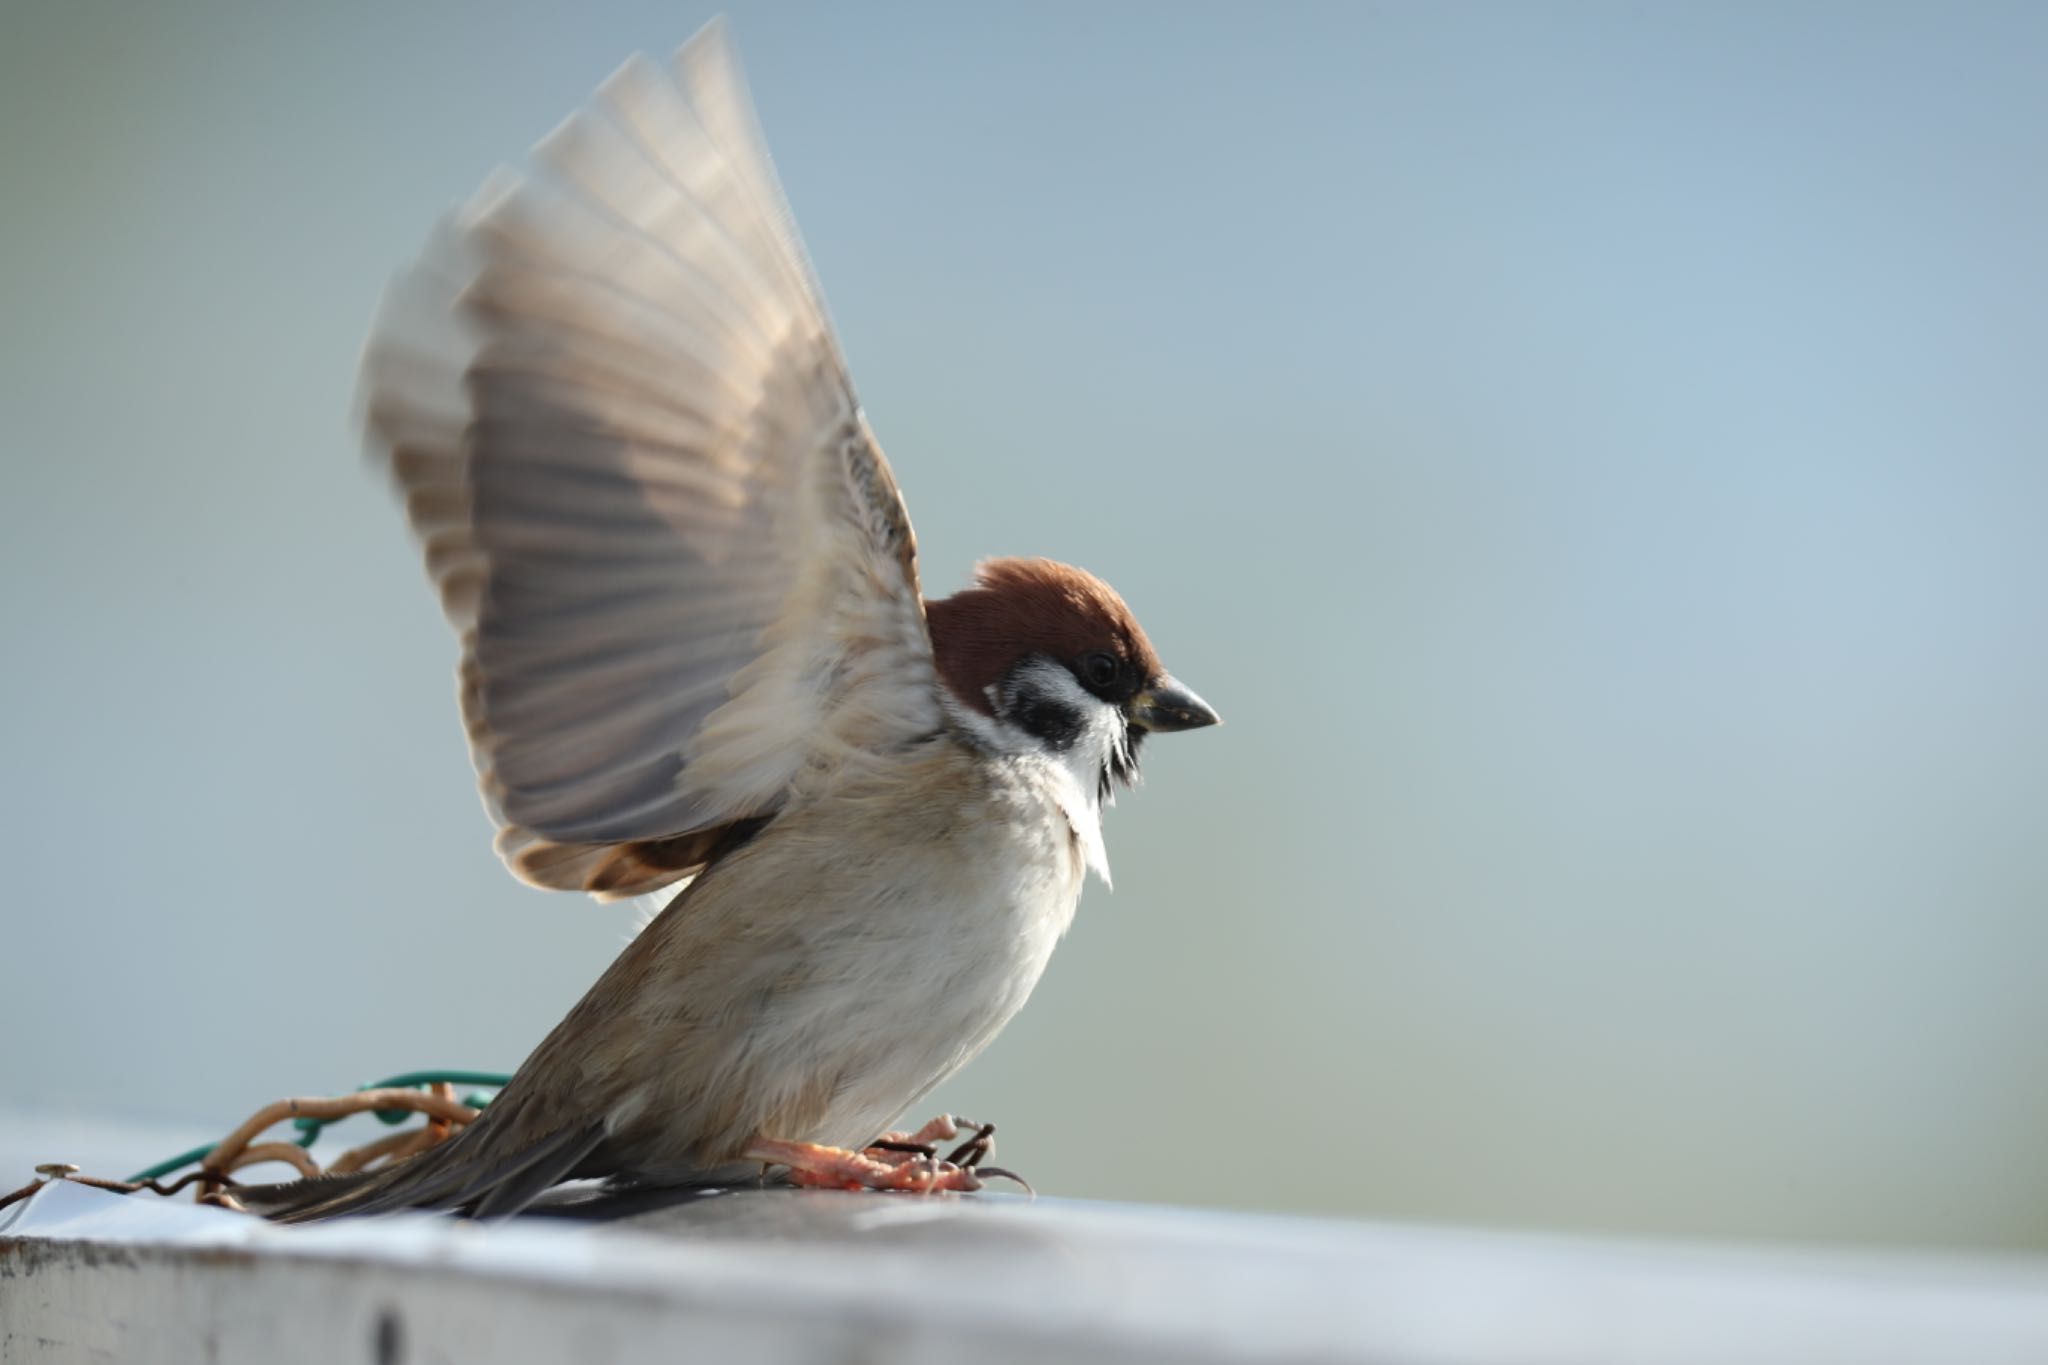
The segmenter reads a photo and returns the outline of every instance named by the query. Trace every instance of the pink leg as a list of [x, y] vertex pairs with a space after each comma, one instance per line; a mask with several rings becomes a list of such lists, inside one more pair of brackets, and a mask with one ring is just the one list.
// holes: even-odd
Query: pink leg
[[787, 1167], [795, 1184], [822, 1188], [893, 1190], [921, 1193], [979, 1190], [982, 1184], [973, 1169], [913, 1153], [887, 1153], [896, 1160], [883, 1160], [858, 1152], [818, 1144], [756, 1138], [743, 1153], [746, 1159]]
[[941, 1114], [930, 1120], [914, 1132], [895, 1130], [883, 1133], [876, 1141], [882, 1143], [899, 1143], [911, 1145], [929, 1145], [955, 1138], [963, 1126], [974, 1127], [980, 1126], [948, 1114]]

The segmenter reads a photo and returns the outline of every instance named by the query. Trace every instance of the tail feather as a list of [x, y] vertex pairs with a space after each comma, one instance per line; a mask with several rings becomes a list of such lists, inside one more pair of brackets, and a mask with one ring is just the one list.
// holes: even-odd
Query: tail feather
[[602, 1141], [604, 1134], [602, 1122], [564, 1130], [530, 1148], [515, 1164], [498, 1169], [455, 1202], [462, 1204], [477, 1200], [469, 1216], [480, 1220], [516, 1215], [542, 1193], [569, 1176]]
[[242, 1201], [274, 1221], [291, 1224], [412, 1209], [470, 1209], [473, 1217], [501, 1217], [516, 1214], [547, 1188], [572, 1176], [605, 1138], [604, 1120], [596, 1117], [565, 1127], [516, 1148], [495, 1140], [490, 1124], [483, 1121], [439, 1146], [390, 1167], [370, 1172], [325, 1177], [237, 1191]]

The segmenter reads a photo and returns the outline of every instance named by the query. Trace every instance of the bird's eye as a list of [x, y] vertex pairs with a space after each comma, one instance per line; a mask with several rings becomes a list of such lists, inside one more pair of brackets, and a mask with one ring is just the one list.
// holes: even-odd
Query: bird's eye
[[1118, 660], [1108, 652], [1096, 651], [1083, 656], [1080, 661], [1083, 678], [1093, 687], [1107, 687], [1116, 680], [1120, 667]]

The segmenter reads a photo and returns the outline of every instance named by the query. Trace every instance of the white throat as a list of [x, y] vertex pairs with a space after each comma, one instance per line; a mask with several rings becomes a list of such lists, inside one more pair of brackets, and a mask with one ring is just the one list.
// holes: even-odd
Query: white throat
[[[1104, 775], [1127, 742], [1126, 721], [1118, 708], [1086, 691], [1065, 668], [1050, 660], [1037, 660], [1017, 668], [1000, 688], [989, 689], [997, 718], [947, 702], [956, 719], [988, 749], [1035, 768], [1070, 825], [1087, 865], [1108, 886], [1112, 884], [1101, 820], [1106, 784]], [[1033, 705], [1050, 709], [1062, 721], [1059, 734], [1050, 738], [1012, 720]]]

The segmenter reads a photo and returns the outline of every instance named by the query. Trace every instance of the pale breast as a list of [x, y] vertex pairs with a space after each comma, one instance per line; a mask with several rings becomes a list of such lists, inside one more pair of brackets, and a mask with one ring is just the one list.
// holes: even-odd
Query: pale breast
[[676, 1127], [691, 1129], [691, 1163], [725, 1160], [756, 1135], [846, 1145], [864, 1143], [984, 1047], [1026, 1000], [1075, 912], [1085, 868], [1076, 835], [1042, 766], [978, 756], [943, 739], [891, 774], [846, 781], [781, 815], [756, 841], [716, 866], [684, 901], [650, 926], [655, 965], [626, 1025], [668, 1054], [660, 1080], [628, 1100], [618, 1117], [645, 1134], [648, 1160], [676, 1161]]

